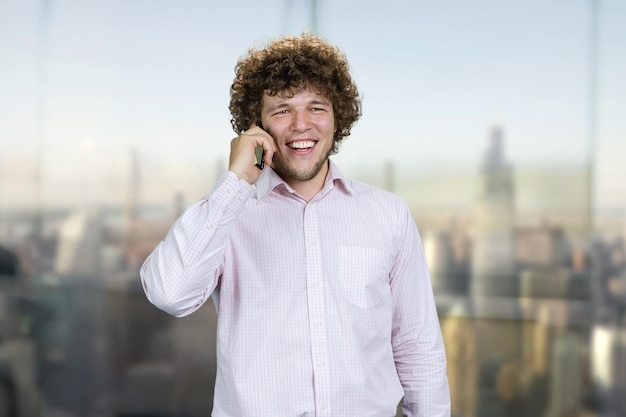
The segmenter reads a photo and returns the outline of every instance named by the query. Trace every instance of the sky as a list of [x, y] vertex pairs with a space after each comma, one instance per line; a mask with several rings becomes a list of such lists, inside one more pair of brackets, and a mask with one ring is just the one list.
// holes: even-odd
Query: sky
[[[310, 2], [302, 0], [227, 1], [99, 0], [0, 0], [0, 210], [38, 202], [50, 206], [124, 201], [128, 191], [130, 156], [134, 148], [141, 162], [143, 199], [148, 202], [172, 201], [179, 190], [191, 201], [208, 191], [217, 174], [226, 168], [230, 140], [234, 137], [228, 112], [229, 90], [236, 61], [252, 46], [259, 46], [285, 33], [297, 34], [312, 27]], [[595, 179], [594, 198], [600, 206], [625, 207], [626, 107], [626, 2], [619, 0], [597, 0], [597, 49], [592, 49], [592, 0], [543, 0], [411, 1], [317, 0], [316, 32], [344, 50], [363, 99], [363, 116], [334, 159], [346, 174], [365, 178], [380, 176], [387, 161], [393, 162], [399, 175], [437, 170], [477, 172], [493, 125], [503, 127], [507, 159], [516, 166], [587, 166], [591, 160]], [[40, 195], [35, 184], [39, 172], [43, 181]]]

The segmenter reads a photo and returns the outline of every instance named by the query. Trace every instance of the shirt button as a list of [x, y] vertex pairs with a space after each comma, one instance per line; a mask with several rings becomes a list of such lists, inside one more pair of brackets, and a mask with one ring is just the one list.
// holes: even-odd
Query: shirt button
[[243, 201], [243, 197], [244, 199], [243, 195], [239, 194], [241, 195], [238, 195], [238, 197], [239, 201]]
[[230, 186], [227, 190], [227, 191], [228, 194], [232, 194], [234, 191], [235, 190], [231, 187]]
[[210, 221], [206, 226], [208, 230], [211, 230], [213, 227], [213, 225]]
[[321, 405], [321, 409], [324, 410], [327, 408], [327, 404], [326, 403], [322, 403]]

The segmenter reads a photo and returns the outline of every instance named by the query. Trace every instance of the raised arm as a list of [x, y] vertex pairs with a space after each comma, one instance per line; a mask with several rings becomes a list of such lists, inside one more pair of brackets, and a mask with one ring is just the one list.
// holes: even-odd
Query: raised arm
[[223, 269], [223, 251], [233, 225], [254, 188], [251, 184], [256, 183], [262, 171], [254, 163], [254, 152], [256, 147], [262, 147], [265, 153], [265, 162], [268, 166], [275, 150], [272, 138], [260, 128], [254, 125], [249, 130], [232, 140], [229, 170], [221, 176], [211, 193], [205, 198], [191, 205], [174, 224], [166, 236], [149, 256], [141, 267], [140, 274], [144, 291], [149, 301], [159, 308], [175, 316], [185, 316], [199, 308], [211, 294], [217, 285]]
[[216, 287], [223, 268], [223, 251], [233, 224], [253, 189], [247, 182], [238, 179], [234, 172], [228, 171], [221, 176], [212, 192], [205, 198], [191, 205], [172, 226], [165, 238], [154, 250], [145, 261], [141, 268], [140, 275], [144, 291], [149, 301], [159, 308], [175, 316], [185, 316], [199, 308], [211, 294]]

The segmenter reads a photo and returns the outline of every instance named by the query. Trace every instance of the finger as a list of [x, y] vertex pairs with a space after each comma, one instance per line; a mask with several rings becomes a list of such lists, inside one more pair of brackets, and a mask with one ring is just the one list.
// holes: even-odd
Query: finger
[[260, 133], [266, 131], [261, 127], [261, 123], [259, 122], [252, 122], [250, 126], [247, 131], [246, 131], [243, 133], [254, 134]]
[[262, 131], [265, 132], [263, 144], [262, 144], [264, 151], [264, 160], [266, 165], [270, 165], [272, 161], [274, 153], [276, 152], [275, 142], [273, 138], [266, 131]]
[[273, 160], [273, 157], [275, 152], [275, 148], [272, 140], [271, 146], [269, 149], [265, 149], [264, 159], [265, 163], [266, 166], [270, 166]]
[[252, 138], [253, 140], [257, 142], [257, 146], [261, 146], [260, 140], [259, 142], [260, 137], [265, 136], [269, 137], [271, 140], [271, 136], [268, 135], [266, 131], [261, 128], [254, 123], [253, 123], [248, 130], [243, 131], [240, 135], [240, 137], [247, 136], [248, 138]]
[[245, 134], [253, 137], [256, 142], [256, 146], [262, 146], [265, 152], [271, 154], [275, 153], [275, 145], [273, 137], [265, 130], [261, 127], [254, 121], [250, 126], [250, 128], [242, 134]]
[[273, 142], [271, 138], [262, 137], [262, 143], [255, 147], [255, 151], [256, 155], [255, 160], [258, 161], [255, 165], [260, 169], [263, 170], [265, 166], [267, 166], [271, 164], [273, 156], [275, 149]]

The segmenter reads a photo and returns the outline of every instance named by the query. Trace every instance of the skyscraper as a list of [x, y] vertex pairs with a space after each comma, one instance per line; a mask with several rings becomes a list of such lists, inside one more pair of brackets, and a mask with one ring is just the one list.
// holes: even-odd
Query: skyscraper
[[514, 236], [513, 232], [514, 222], [514, 186], [511, 166], [505, 161], [504, 154], [503, 134], [500, 127], [494, 127], [491, 132], [489, 145], [482, 164], [479, 184], [480, 188], [476, 204], [474, 238], [470, 290], [471, 295], [481, 297], [487, 296], [502, 297], [511, 297], [517, 295], [517, 280], [515, 266]]

